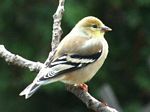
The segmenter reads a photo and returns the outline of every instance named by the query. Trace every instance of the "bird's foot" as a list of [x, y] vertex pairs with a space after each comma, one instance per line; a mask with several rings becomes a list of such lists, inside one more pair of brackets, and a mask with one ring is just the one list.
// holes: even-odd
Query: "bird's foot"
[[88, 90], [88, 85], [87, 85], [83, 83], [84, 84], [79, 84], [79, 89], [80, 87], [83, 91], [87, 92]]

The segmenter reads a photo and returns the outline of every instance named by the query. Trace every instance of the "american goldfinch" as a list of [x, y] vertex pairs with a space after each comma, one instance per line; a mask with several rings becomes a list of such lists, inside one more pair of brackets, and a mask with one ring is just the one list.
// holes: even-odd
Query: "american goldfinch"
[[38, 90], [40, 86], [58, 81], [69, 84], [72, 84], [79, 85], [90, 80], [96, 73], [101, 67], [105, 60], [107, 56], [108, 52], [108, 46], [107, 42], [104, 37], [105, 32], [107, 31], [111, 31], [111, 28], [110, 28], [106, 26], [97, 18], [92, 16], [88, 16], [79, 21], [71, 31], [68, 35], [65, 36], [56, 49], [56, 51], [51, 62], [49, 66], [46, 66], [41, 69], [36, 77], [30, 85], [23, 90], [20, 94], [20, 96], [25, 95], [26, 99], [30, 97], [32, 95]]

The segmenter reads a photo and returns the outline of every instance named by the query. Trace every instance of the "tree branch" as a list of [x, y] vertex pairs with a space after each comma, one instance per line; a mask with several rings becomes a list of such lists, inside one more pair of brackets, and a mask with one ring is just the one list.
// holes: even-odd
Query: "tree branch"
[[6, 62], [19, 66], [23, 68], [29, 68], [31, 72], [32, 71], [38, 71], [45, 65], [39, 62], [34, 62], [26, 59], [18, 55], [13, 54], [6, 49], [5, 48], [3, 45], [0, 45], [0, 57], [5, 59]]
[[[56, 49], [60, 41], [62, 33], [61, 24], [62, 17], [64, 12], [64, 4], [65, 0], [59, 0], [59, 5], [56, 12], [53, 16], [54, 20], [53, 29], [52, 41], [51, 45], [52, 47], [52, 51], [50, 52], [48, 57], [44, 64], [43, 64], [39, 62], [34, 62], [26, 59], [18, 55], [13, 54], [7, 50], [5, 48], [3, 45], [0, 45], [0, 57], [5, 59], [6, 62], [19, 66], [25, 68], [29, 68], [30, 71], [38, 71], [43, 67], [46, 65], [50, 64], [52, 58], [54, 53], [55, 53], [55, 49]], [[93, 110], [97, 112], [116, 112], [118, 111], [108, 106], [97, 100], [89, 94], [89, 93], [82, 90], [77, 87], [71, 85], [67, 85], [67, 90], [74, 94], [75, 95], [84, 103], [85, 103], [88, 108]]]
[[53, 27], [52, 40], [51, 45], [52, 51], [50, 52], [48, 57], [46, 61], [45, 62], [46, 65], [48, 65], [52, 62], [51, 61], [56, 49], [60, 42], [61, 36], [63, 32], [61, 28], [61, 21], [63, 16], [64, 10], [64, 6], [65, 0], [59, 0], [59, 4], [57, 9], [54, 15], [53, 16], [54, 22], [53, 23]]
[[86, 104], [87, 108], [94, 110], [96, 112], [118, 112], [118, 111], [101, 102], [96, 99], [93, 97], [87, 92], [86, 92], [79, 88], [75, 86], [69, 85], [67, 85], [67, 90], [69, 91], [78, 97], [82, 102]]
[[59, 44], [60, 42], [61, 36], [63, 32], [61, 28], [61, 22], [64, 11], [64, 6], [65, 0], [59, 0], [59, 4], [57, 9], [54, 15], [53, 16], [54, 21], [53, 28], [52, 43], [51, 42], [52, 50], [52, 51], [56, 51], [55, 50]]

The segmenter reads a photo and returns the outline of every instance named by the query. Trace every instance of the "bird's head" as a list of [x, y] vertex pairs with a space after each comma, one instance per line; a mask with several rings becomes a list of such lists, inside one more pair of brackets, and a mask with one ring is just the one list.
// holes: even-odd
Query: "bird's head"
[[91, 37], [96, 37], [94, 38], [99, 37], [100, 37], [104, 35], [105, 33], [105, 32], [113, 30], [112, 29], [106, 26], [102, 23], [103, 22], [98, 19], [98, 18], [91, 16], [87, 16], [89, 17], [86, 17], [79, 21], [75, 27], [75, 28], [79, 29], [82, 33], [86, 34]]

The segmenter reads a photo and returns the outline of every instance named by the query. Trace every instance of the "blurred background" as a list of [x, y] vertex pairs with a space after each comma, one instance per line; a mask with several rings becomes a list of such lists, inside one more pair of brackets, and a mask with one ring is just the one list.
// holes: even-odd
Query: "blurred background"
[[[106, 102], [110, 105], [116, 108], [122, 112], [150, 112], [150, 0], [79, 0], [66, 0], [65, 7], [65, 13], [63, 17], [62, 26], [64, 32], [63, 37], [67, 34], [78, 21], [84, 17], [91, 15], [100, 18], [105, 24], [113, 29], [113, 31], [106, 34], [105, 37], [109, 44], [109, 55], [102, 68], [92, 80], [88, 84], [90, 93], [98, 99]], [[23, 57], [31, 60], [44, 62], [46, 59], [50, 50], [50, 46], [52, 31], [52, 27], [53, 21], [52, 16], [56, 10], [58, 4], [58, 0], [0, 0], [0, 44], [4, 44], [8, 50]], [[64, 84], [58, 82], [43, 87], [29, 99], [25, 101], [24, 97], [19, 97], [18, 94], [33, 80], [36, 75], [36, 72], [31, 72], [27, 69], [22, 68], [6, 63], [4, 59], [0, 59], [0, 112], [66, 112], [94, 112], [91, 110], [87, 109], [85, 105], [77, 98], [72, 94], [66, 91]]]

